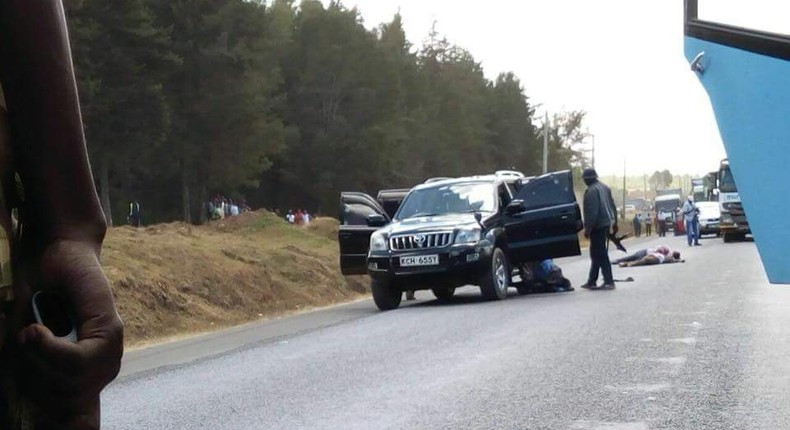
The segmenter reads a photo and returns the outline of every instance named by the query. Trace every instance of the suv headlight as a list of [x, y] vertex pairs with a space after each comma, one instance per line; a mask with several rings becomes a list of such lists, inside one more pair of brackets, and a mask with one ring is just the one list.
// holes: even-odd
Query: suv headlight
[[382, 233], [375, 232], [371, 235], [370, 242], [370, 248], [369, 246], [370, 251], [388, 251], [388, 246], [387, 241]]
[[481, 229], [477, 228], [460, 229], [456, 235], [455, 244], [463, 244], [476, 243], [481, 240]]

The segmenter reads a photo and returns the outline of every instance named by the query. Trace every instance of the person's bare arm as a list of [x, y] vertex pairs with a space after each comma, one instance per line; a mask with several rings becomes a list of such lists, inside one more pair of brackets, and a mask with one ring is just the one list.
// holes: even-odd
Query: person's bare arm
[[0, 37], [3, 46], [1, 74], [11, 126], [13, 148], [16, 162], [27, 191], [26, 208], [26, 222], [42, 240], [78, 240], [101, 244], [106, 228], [104, 217], [97, 198], [88, 162], [63, 10], [59, 0], [3, 0], [2, 5], [2, 27]]
[[[97, 259], [106, 230], [106, 223], [98, 201], [87, 156], [63, 8], [60, 0], [5, 0], [0, 3], [0, 78], [5, 94], [15, 166], [24, 184], [24, 200], [21, 211], [24, 227], [21, 243], [15, 253], [15, 290], [20, 328], [18, 335], [20, 385], [39, 411], [38, 415], [51, 421], [42, 423], [44, 428], [85, 429], [99, 428], [100, 419], [99, 393], [118, 373], [123, 349], [122, 324], [115, 310], [111, 291]], [[76, 344], [55, 338], [50, 330], [38, 324], [28, 325], [31, 291], [43, 289], [63, 294], [75, 313], [79, 339]]]

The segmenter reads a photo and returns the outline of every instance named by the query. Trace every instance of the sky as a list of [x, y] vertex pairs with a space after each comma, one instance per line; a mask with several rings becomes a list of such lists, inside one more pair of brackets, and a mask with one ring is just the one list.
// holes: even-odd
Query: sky
[[[453, 43], [470, 51], [483, 66], [489, 79], [494, 79], [499, 73], [512, 71], [520, 78], [531, 103], [539, 106], [538, 112], [551, 114], [563, 110], [583, 110], [587, 112], [586, 127], [594, 135], [596, 167], [601, 175], [622, 174], [625, 163], [628, 175], [650, 174], [656, 170], [668, 169], [674, 173], [703, 174], [717, 169], [720, 160], [726, 157], [708, 97], [683, 55], [683, 1], [677, 0], [342, 0], [347, 7], [357, 7], [367, 27], [372, 28], [391, 20], [395, 13], [401, 12], [408, 39], [417, 47], [422, 45], [435, 21], [439, 33]], [[780, 0], [700, 0], [700, 18], [786, 33], [790, 16], [790, 1]]]

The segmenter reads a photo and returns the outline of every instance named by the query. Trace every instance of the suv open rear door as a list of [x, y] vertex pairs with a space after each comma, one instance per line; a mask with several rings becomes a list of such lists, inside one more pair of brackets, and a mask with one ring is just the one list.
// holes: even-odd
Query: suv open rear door
[[563, 171], [548, 174], [527, 180], [520, 188], [514, 198], [516, 205], [520, 199], [523, 204], [518, 211], [506, 210], [504, 215], [506, 234], [511, 257], [514, 263], [540, 261], [549, 258], [559, 258], [581, 254], [578, 235], [582, 228], [581, 212], [574, 193], [572, 175], [570, 171]]
[[340, 225], [338, 235], [340, 250], [340, 258], [341, 272], [345, 275], [367, 274], [367, 258], [369, 247], [370, 236], [382, 226], [368, 226], [368, 217], [372, 215], [381, 215], [387, 224], [392, 220], [374, 198], [364, 193], [352, 192], [343, 192], [341, 196]]

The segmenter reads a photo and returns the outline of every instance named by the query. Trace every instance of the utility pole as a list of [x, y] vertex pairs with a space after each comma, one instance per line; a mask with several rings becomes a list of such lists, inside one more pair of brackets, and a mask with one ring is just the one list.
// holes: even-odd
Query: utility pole
[[543, 174], [548, 173], [548, 134], [549, 130], [548, 119], [548, 112], [546, 112], [544, 117], [543, 144]]
[[626, 198], [627, 194], [626, 187], [626, 160], [624, 157], [623, 183], [623, 209], [621, 217], [623, 221], [624, 219], [625, 221], [625, 216]]

